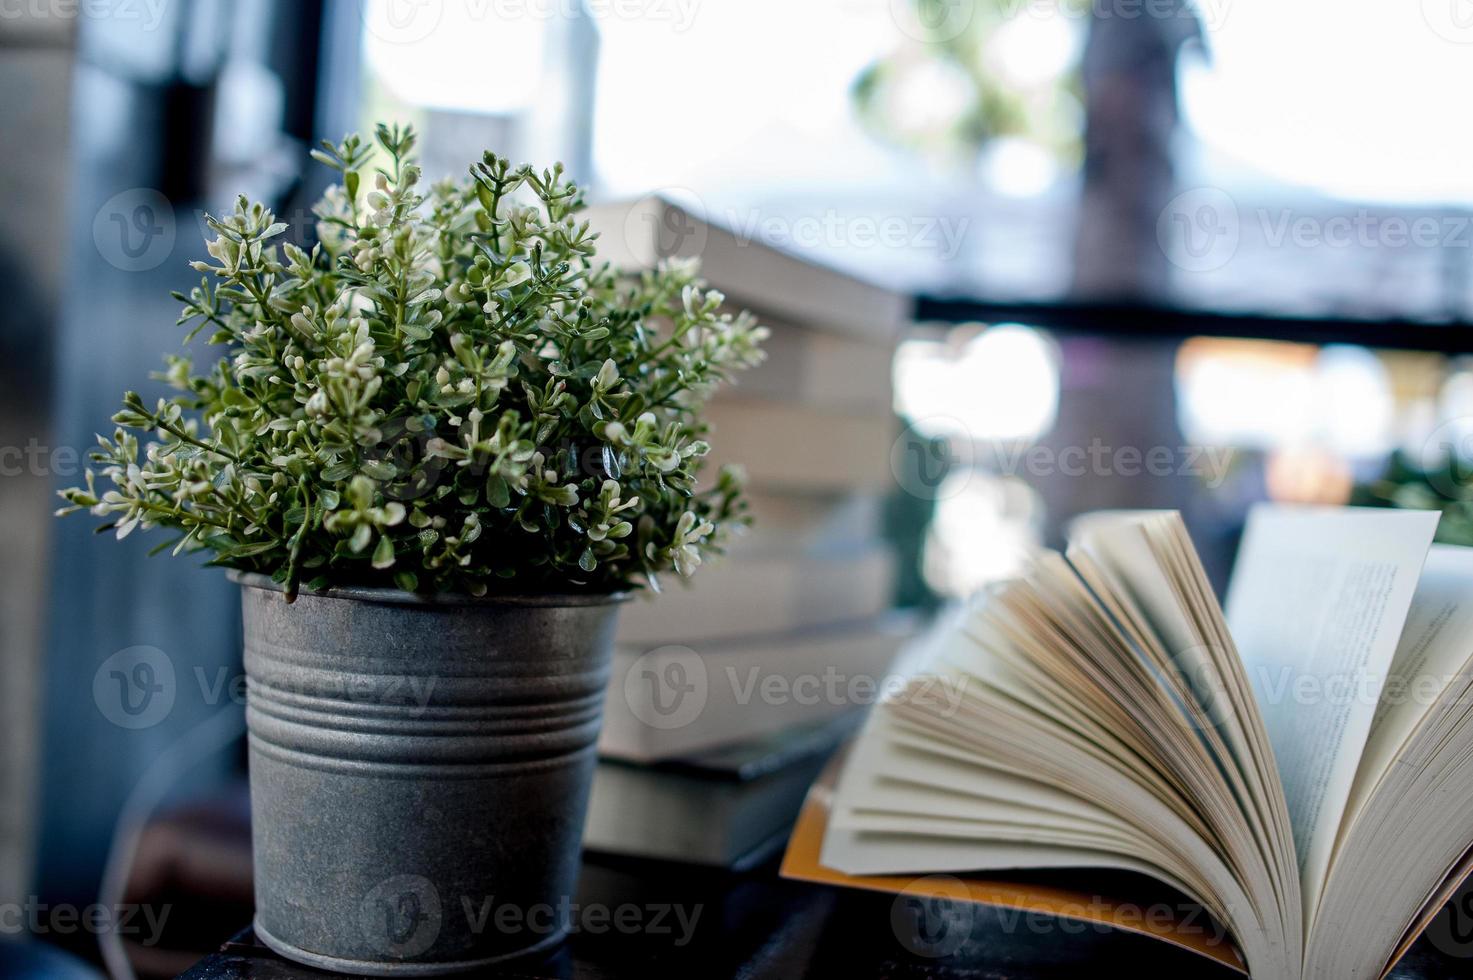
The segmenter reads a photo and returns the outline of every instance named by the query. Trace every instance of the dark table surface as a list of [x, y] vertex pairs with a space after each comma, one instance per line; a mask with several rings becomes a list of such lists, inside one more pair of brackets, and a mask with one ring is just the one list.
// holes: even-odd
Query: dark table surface
[[[741, 875], [666, 864], [590, 857], [585, 865], [573, 914], [574, 931], [558, 952], [530, 961], [518, 961], [477, 975], [572, 980], [615, 978], [897, 978], [935, 980], [999, 980], [1090, 976], [1102, 970], [1139, 977], [1235, 978], [1241, 975], [1162, 943], [1130, 934], [970, 905], [920, 912], [888, 895], [784, 881], [772, 865]], [[1473, 977], [1473, 915], [1473, 894], [1464, 893], [1392, 972], [1395, 980], [1434, 980]], [[328, 975], [287, 962], [260, 945], [248, 929], [183, 975], [182, 980], [304, 980]]]

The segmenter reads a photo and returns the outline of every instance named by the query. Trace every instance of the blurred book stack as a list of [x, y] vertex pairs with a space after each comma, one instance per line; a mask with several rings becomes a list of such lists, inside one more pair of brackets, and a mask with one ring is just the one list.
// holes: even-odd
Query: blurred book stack
[[793, 787], [807, 783], [856, 711], [876, 699], [892, 659], [914, 630], [914, 617], [891, 609], [897, 558], [882, 536], [883, 499], [893, 485], [889, 453], [899, 430], [892, 411], [890, 364], [910, 307], [905, 297], [747, 239], [660, 197], [590, 209], [601, 257], [626, 271], [644, 270], [667, 258], [700, 257], [702, 279], [726, 295], [730, 309], [750, 309], [771, 332], [764, 364], [743, 373], [712, 401], [710, 475], [725, 462], [739, 462], [745, 470], [755, 526], [729, 545], [727, 555], [685, 582], [664, 580], [664, 595], [630, 602], [622, 611], [586, 841], [591, 849], [738, 867], [760, 855], [765, 841], [783, 839], [801, 801]]

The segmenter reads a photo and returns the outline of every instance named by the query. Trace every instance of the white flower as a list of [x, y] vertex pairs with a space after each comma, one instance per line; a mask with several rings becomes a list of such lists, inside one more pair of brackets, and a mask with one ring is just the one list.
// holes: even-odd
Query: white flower
[[525, 261], [518, 260], [507, 266], [503, 271], [501, 281], [504, 286], [513, 286], [525, 281], [531, 277], [531, 269]]

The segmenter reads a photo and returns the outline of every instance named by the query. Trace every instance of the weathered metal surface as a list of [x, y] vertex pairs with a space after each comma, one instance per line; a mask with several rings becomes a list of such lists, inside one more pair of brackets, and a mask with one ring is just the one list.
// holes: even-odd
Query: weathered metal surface
[[618, 596], [426, 597], [391, 590], [353, 589], [303, 592], [293, 604], [267, 578], [236, 574], [243, 596], [258, 936], [283, 955], [314, 966], [375, 975], [426, 975], [467, 969], [556, 944], [566, 930], [606, 683]]

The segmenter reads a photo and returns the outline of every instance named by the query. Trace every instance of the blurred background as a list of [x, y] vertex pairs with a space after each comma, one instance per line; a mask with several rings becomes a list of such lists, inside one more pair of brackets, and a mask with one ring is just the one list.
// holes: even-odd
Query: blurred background
[[[1473, 543], [1468, 467], [1473, 431], [1473, 128], [1460, 106], [1473, 83], [1473, 18], [1447, 0], [1390, 4], [1358, 0], [608, 0], [0, 0], [0, 285], [0, 631], [0, 905], [86, 904], [139, 889], [213, 891], [238, 925], [250, 914], [227, 858], [211, 859], [209, 830], [182, 846], [164, 813], [193, 813], [204, 828], [239, 824], [240, 804], [213, 790], [237, 784], [242, 762], [237, 597], [221, 576], [146, 555], [152, 540], [100, 547], [84, 520], [52, 522], [53, 490], [76, 482], [94, 431], [182, 339], [170, 290], [190, 287], [203, 221], [243, 192], [301, 224], [325, 182], [306, 154], [316, 142], [390, 118], [418, 126], [427, 177], [457, 174], [485, 148], [542, 164], [560, 158], [594, 201], [658, 194], [745, 241], [799, 254], [904, 296], [910, 313], [884, 396], [896, 439], [920, 446], [921, 483], [896, 472], [886, 525], [900, 556], [895, 602], [926, 607], [1014, 571], [1031, 548], [1059, 544], [1070, 517], [1096, 507], [1179, 507], [1220, 588], [1248, 505], [1263, 499], [1444, 508], [1443, 538]], [[107, 664], [122, 653], [129, 667], [178, 671], [161, 717], [107, 716], [98, 690], [125, 677]], [[139, 972], [167, 975], [222, 940], [210, 923], [173, 922], [198, 950], [133, 949]], [[53, 929], [46, 939], [95, 962], [96, 936]], [[119, 853], [157, 855], [145, 877]]]

